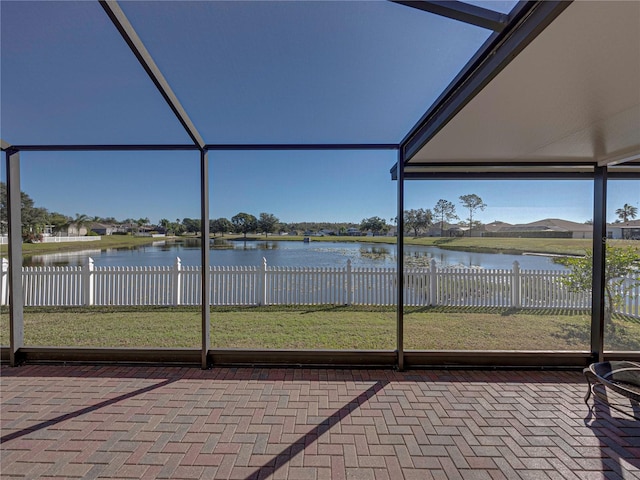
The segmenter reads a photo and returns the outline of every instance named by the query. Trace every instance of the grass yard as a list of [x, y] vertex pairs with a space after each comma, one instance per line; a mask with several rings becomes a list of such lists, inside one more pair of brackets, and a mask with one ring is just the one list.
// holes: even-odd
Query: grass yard
[[[342, 349], [395, 350], [396, 314], [392, 308], [373, 308], [337, 306], [311, 306], [307, 307], [268, 307], [216, 308], [211, 311], [213, 348], [277, 349]], [[407, 308], [405, 314], [405, 350], [433, 350], [440, 349], [463, 350], [589, 350], [590, 318], [587, 312], [432, 307], [418, 309]], [[192, 307], [98, 307], [84, 308], [25, 308], [25, 346], [153, 347], [200, 348], [200, 310]], [[640, 320], [616, 318], [616, 332], [606, 338], [607, 349], [640, 351]], [[0, 344], [9, 345], [8, 316], [5, 307], [0, 313]]]

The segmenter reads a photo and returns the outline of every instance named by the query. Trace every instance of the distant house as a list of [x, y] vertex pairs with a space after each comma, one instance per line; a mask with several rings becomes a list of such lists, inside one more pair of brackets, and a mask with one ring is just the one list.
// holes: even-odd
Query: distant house
[[486, 226], [486, 236], [536, 238], [563, 238], [588, 239], [593, 237], [592, 225], [574, 222], [561, 219], [550, 218], [524, 224], [509, 225], [509, 224], [498, 225], [503, 222], [494, 222]]
[[99, 235], [111, 235], [116, 231], [116, 227], [112, 225], [110, 225], [99, 223], [93, 223], [91, 226], [91, 231]]
[[546, 219], [528, 224], [533, 226], [537, 225], [546, 227], [552, 231], [562, 231], [571, 233], [571, 238], [578, 239], [589, 239], [593, 238], [593, 226], [589, 224], [575, 222], [559, 219]]
[[463, 237], [461, 236], [481, 237], [485, 236], [485, 225], [475, 225], [472, 229], [468, 226], [463, 224], [459, 224], [455, 225], [450, 225], [444, 232], [444, 236], [449, 237]]
[[619, 239], [640, 240], [640, 220], [633, 220], [631, 221], [618, 223], [608, 224], [606, 230], [607, 228], [607, 238], [612, 239]]
[[505, 222], [499, 221], [498, 222], [497, 220], [490, 223], [484, 225], [485, 229], [484, 227], [485, 232], [498, 232], [502, 231], [511, 227], [513, 227], [513, 225]]
[[426, 236], [431, 237], [450, 236], [448, 232], [454, 225], [446, 222], [440, 222], [438, 221], [429, 227], [425, 232]]
[[71, 224], [61, 227], [58, 231], [58, 236], [68, 236], [70, 237], [75, 236], [86, 236], [89, 231], [87, 227], [83, 225], [79, 225], [75, 223], [69, 223]]
[[137, 231], [135, 232], [135, 236], [154, 237], [161, 237], [166, 236], [166, 229], [160, 226], [154, 225], [145, 225], [137, 228]]
[[452, 237], [461, 237], [467, 235], [469, 230], [469, 227], [464, 226], [460, 225], [452, 225], [445, 231], [445, 236]]

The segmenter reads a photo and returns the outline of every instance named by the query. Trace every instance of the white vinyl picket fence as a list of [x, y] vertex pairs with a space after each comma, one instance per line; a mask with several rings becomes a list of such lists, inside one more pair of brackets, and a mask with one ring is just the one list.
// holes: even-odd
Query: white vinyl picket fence
[[[354, 268], [348, 260], [345, 267], [325, 268], [297, 267], [269, 267], [265, 259], [260, 267], [210, 267], [211, 288], [209, 294], [209, 304], [213, 306], [290, 305], [310, 305], [323, 304], [391, 306], [397, 304], [397, 276], [394, 268]], [[83, 267], [24, 267], [22, 275], [25, 306], [138, 305], [200, 305], [200, 267], [183, 266], [178, 258], [173, 266], [155, 267], [95, 267], [92, 258]], [[404, 273], [404, 303], [408, 306], [447, 306], [590, 309], [590, 292], [572, 292], [562, 284], [563, 271], [549, 270], [521, 270], [517, 261], [511, 269], [438, 268], [433, 260], [428, 268], [407, 268]], [[621, 313], [640, 318], [640, 288], [636, 287], [628, 294]], [[7, 262], [4, 258], [0, 278], [0, 305], [8, 303]]]

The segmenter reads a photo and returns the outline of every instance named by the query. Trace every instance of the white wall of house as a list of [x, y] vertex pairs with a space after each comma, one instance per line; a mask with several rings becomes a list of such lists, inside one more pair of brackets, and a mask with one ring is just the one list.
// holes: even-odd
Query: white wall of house
[[71, 224], [68, 226], [60, 230], [59, 235], [64, 236], [86, 236], [89, 230], [86, 226], [80, 226], [80, 227], [76, 224]]
[[572, 234], [572, 238], [575, 239], [592, 239], [593, 237], [593, 232], [592, 230], [590, 231], [573, 231]]
[[622, 239], [622, 229], [619, 227], [609, 225], [606, 229], [608, 239]]

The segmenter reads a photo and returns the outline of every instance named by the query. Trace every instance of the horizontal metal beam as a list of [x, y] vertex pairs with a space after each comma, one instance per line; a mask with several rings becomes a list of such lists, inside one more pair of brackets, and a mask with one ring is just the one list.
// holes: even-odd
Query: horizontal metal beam
[[358, 144], [340, 143], [338, 144], [207, 144], [206, 149], [211, 151], [220, 150], [240, 150], [249, 151], [253, 150], [258, 151], [262, 150], [266, 151], [287, 150], [399, 150], [399, 144], [379, 143], [381, 144]]
[[502, 32], [493, 34], [463, 69], [460, 73], [405, 137], [401, 143], [407, 162], [448, 123], [494, 78], [560, 14], [564, 11], [571, 2], [557, 0], [523, 2], [516, 10], [507, 27]]
[[576, 369], [588, 366], [591, 362], [591, 352], [551, 351], [483, 351], [454, 350], [450, 351], [404, 351], [405, 365], [409, 368], [513, 368], [541, 368]]
[[[428, 179], [434, 179], [439, 175], [448, 178], [452, 177], [469, 178], [473, 176], [482, 177], [490, 177], [498, 173], [495, 178], [502, 176], [509, 177], [520, 176], [524, 179], [538, 177], [551, 179], [558, 176], [563, 177], [575, 175], [577, 179], [593, 177], [593, 172], [598, 165], [596, 162], [582, 163], [576, 164], [559, 162], [523, 163], [492, 162], [482, 161], [484, 162], [428, 163], [410, 163], [405, 166], [405, 176], [413, 180]], [[608, 177], [617, 180], [634, 180], [640, 178], [640, 162], [632, 161], [614, 166], [608, 168]], [[397, 163], [390, 170], [392, 180], [397, 180]], [[425, 171], [416, 171], [416, 168], [423, 168]], [[529, 169], [541, 169], [536, 172]]]
[[[597, 165], [596, 162], [569, 163], [561, 161], [541, 162], [522, 162], [516, 163], [508, 161], [467, 161], [463, 162], [405, 163], [404, 177], [411, 180], [460, 177], [469, 178], [507, 178], [520, 177], [524, 179], [537, 177], [544, 178], [564, 178], [574, 176], [578, 178], [592, 178], [594, 169]], [[390, 170], [392, 180], [397, 180], [398, 165], [396, 162]]]
[[618, 155], [605, 158], [598, 161], [598, 166], [613, 166], [636, 162], [640, 160], [640, 152], [638, 149], [634, 149], [634, 151], [623, 154]]
[[[567, 369], [580, 368], [589, 364], [592, 352], [580, 351], [514, 351], [510, 350], [494, 351], [445, 350], [408, 351], [404, 350], [405, 368], [488, 368], [493, 370], [503, 368], [550, 368]], [[216, 367], [237, 366], [285, 366], [367, 368], [395, 368], [397, 360], [397, 351], [279, 350], [214, 349], [208, 352], [210, 364]], [[19, 350], [20, 358], [24, 363], [150, 364], [169, 365], [190, 365], [195, 368], [200, 366], [201, 351], [197, 349], [158, 349], [65, 347], [24, 347]], [[640, 360], [640, 353], [611, 351], [604, 353], [604, 360]], [[10, 350], [3, 346], [0, 350], [0, 360], [7, 363]]]
[[188, 144], [122, 144], [93, 144], [91, 145], [15, 145], [13, 148], [20, 151], [199, 151], [200, 149], [196, 145]]
[[112, 364], [124, 363], [131, 364], [174, 364], [200, 366], [201, 349], [142, 348], [102, 348], [80, 347], [24, 347], [19, 350], [20, 358], [24, 363], [69, 363]]
[[[399, 144], [392, 144], [383, 143], [379, 144], [209, 144], [205, 145], [205, 150], [216, 151], [275, 151], [298, 150], [303, 151], [324, 150], [399, 150]], [[17, 145], [9, 147], [18, 151], [192, 151], [201, 150], [196, 145], [186, 144], [94, 144], [90, 145]]]
[[640, 362], [640, 352], [636, 351], [605, 351], [603, 354], [604, 361], [619, 361], [624, 360], [631, 361]]
[[165, 78], [124, 13], [118, 4], [115, 0], [100, 0], [101, 5], [123, 38], [134, 54], [178, 119], [185, 129], [190, 137], [200, 150], [204, 150], [205, 146], [205, 142], [202, 138]]
[[428, 172], [430, 173], [405, 171], [404, 176], [405, 180], [498, 180], [534, 180], [538, 179], [543, 180], [584, 180], [593, 178], [593, 172], [512, 172], [488, 171], [484, 172], [474, 171], [442, 172]]
[[614, 180], [640, 180], [640, 167], [638, 170], [628, 171], [616, 171], [608, 170], [607, 176], [609, 180], [613, 179]]
[[394, 3], [410, 7], [480, 27], [498, 32], [502, 31], [507, 26], [509, 18], [508, 15], [473, 5], [458, 1], [449, 0], [445, 1], [408, 0], [390, 0]]
[[393, 368], [397, 363], [397, 353], [393, 351], [357, 351], [335, 350], [278, 350], [274, 349], [252, 350], [228, 349], [217, 349], [209, 351], [210, 364], [215, 367], [222, 366], [275, 366], [340, 367]]
[[445, 168], [468, 167], [497, 168], [511, 168], [515, 169], [522, 168], [564, 168], [568, 169], [587, 168], [593, 168], [598, 165], [595, 161], [588, 159], [583, 160], [569, 161], [560, 160], [544, 161], [525, 161], [503, 160], [475, 160], [453, 161], [413, 162], [405, 163], [405, 169], [418, 168]]

